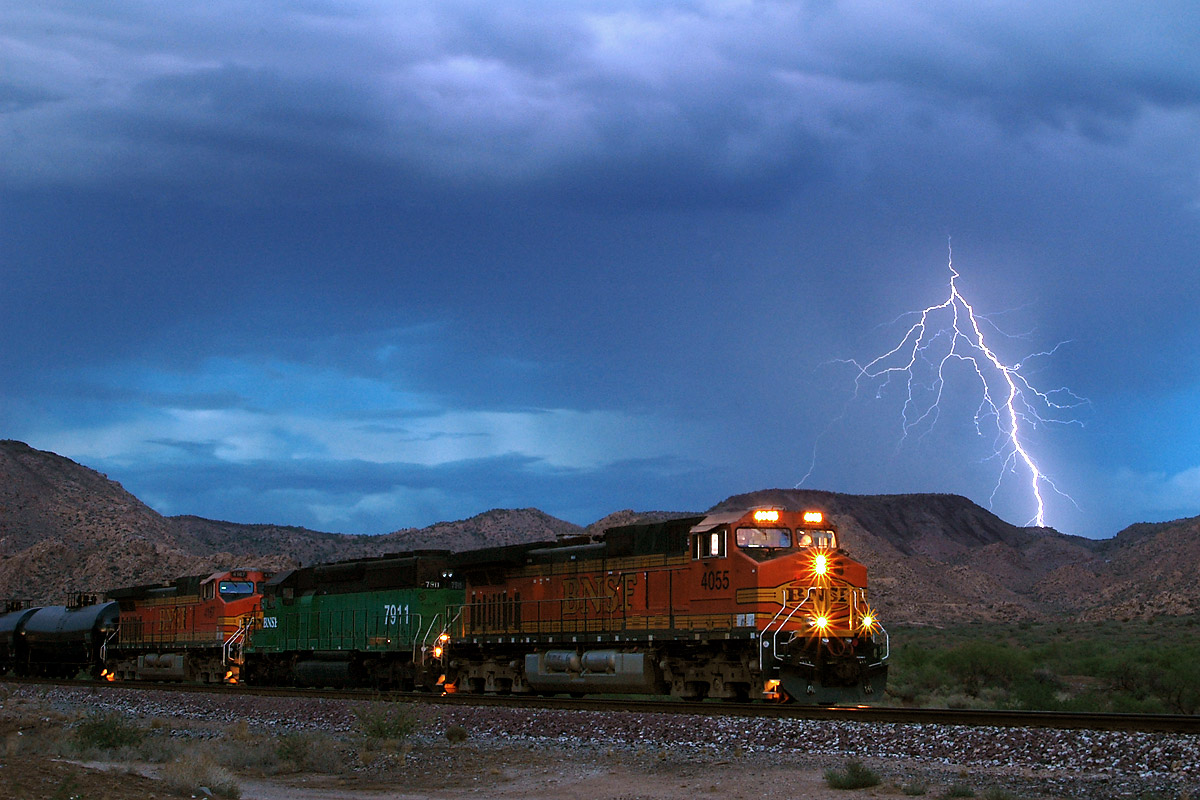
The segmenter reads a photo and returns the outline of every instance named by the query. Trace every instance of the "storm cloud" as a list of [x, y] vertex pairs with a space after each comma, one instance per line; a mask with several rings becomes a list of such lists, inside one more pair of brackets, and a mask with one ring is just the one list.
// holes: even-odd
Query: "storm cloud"
[[949, 237], [964, 292], [997, 322], [1001, 352], [1012, 361], [1063, 344], [1032, 377], [1049, 391], [1065, 385], [1091, 401], [1074, 427], [1035, 431], [1033, 443], [1067, 498], [1054, 496], [1048, 521], [1066, 532], [1106, 536], [1131, 521], [1200, 513], [1193, 486], [1200, 443], [1200, 331], [1195, 323], [1200, 183], [1200, 14], [1193, 5], [772, 2], [301, 3], [282, 6], [62, 2], [5, 4], [0, 20], [0, 433], [102, 468], [164, 511], [375, 532], [469, 515], [494, 505], [537, 506], [582, 523], [628, 505], [702, 509], [738, 491], [796, 483], [812, 465], [808, 487], [854, 492], [949, 491], [964, 494], [1021, 524], [1030, 501], [1017, 490], [993, 496], [997, 466], [969, 417], [979, 398], [953, 396], [930, 439], [900, 443], [895, 397], [851, 399], [854, 377], [837, 364], [876, 356], [895, 342], [894, 319], [945, 296]]

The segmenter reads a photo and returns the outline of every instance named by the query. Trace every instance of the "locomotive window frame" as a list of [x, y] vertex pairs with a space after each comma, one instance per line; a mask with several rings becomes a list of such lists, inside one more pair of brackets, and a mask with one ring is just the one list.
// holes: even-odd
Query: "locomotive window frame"
[[724, 558], [727, 552], [727, 530], [722, 528], [695, 534], [693, 536], [693, 560]]
[[820, 549], [837, 549], [837, 537], [834, 531], [826, 529], [797, 529], [797, 544], [801, 547], [814, 547]]
[[745, 526], [736, 528], [735, 540], [738, 547], [744, 549], [786, 549], [792, 547], [792, 533], [790, 529], [785, 527], [754, 527]]
[[218, 593], [222, 599], [227, 601], [246, 598], [252, 596], [255, 592], [255, 583], [252, 581], [244, 580], [220, 580], [218, 587]]

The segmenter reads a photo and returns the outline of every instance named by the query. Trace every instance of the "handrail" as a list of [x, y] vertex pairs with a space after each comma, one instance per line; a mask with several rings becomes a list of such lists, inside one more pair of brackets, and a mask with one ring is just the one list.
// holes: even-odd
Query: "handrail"
[[[808, 586], [804, 598], [794, 605], [789, 613], [780, 621], [780, 617], [789, 607], [786, 603], [782, 604], [779, 610], [763, 630], [763, 637], [770, 635], [772, 656], [777, 660], [784, 660], [779, 654], [778, 636], [783, 632], [785, 627], [809, 600], [816, 587]], [[778, 626], [772, 633], [772, 628], [778, 621]]]
[[442, 616], [439, 611], [432, 619], [424, 634], [420, 635], [423, 622], [423, 618], [421, 614], [417, 614], [417, 624], [416, 629], [419, 635], [413, 638], [413, 653], [412, 657], [414, 664], [424, 664], [424, 653], [429, 649], [428, 646], [429, 637], [438, 620]]
[[109, 643], [119, 634], [120, 628], [119, 622], [110, 633], [105, 638], [102, 642], [100, 648], [99, 657], [102, 664], [107, 661], [107, 652]]
[[255, 620], [254, 616], [248, 616], [241, 620], [236, 630], [225, 639], [222, 645], [222, 665], [228, 665], [233, 659], [232, 651], [235, 645], [239, 644], [245, 637]]

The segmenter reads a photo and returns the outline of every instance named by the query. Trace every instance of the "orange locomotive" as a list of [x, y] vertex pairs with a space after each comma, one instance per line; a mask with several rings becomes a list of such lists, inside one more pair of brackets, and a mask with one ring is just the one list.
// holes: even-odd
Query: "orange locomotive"
[[120, 610], [120, 626], [106, 644], [105, 671], [109, 679], [165, 680], [237, 683], [242, 662], [242, 645], [247, 632], [262, 615], [261, 605], [262, 589], [268, 574], [256, 569], [239, 569], [202, 576], [183, 577], [167, 583], [127, 588], [108, 592], [107, 597], [118, 602]]
[[553, 543], [514, 546], [461, 554], [456, 566], [467, 582], [466, 603], [450, 631], [446, 682], [458, 691], [670, 694], [690, 701], [711, 697], [741, 701], [762, 697], [820, 704], [859, 703], [881, 698], [887, 670], [887, 636], [867, 602], [867, 569], [840, 549], [836, 530], [821, 512], [761, 508], [610, 529], [595, 539], [584, 537]]

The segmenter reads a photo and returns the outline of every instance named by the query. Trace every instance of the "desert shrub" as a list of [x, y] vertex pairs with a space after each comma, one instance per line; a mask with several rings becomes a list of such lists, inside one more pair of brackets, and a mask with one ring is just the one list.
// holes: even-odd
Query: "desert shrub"
[[955, 782], [948, 787], [941, 793], [940, 797], [945, 798], [971, 798], [975, 796], [972, 789], [964, 784]]
[[991, 787], [983, 792], [981, 796], [982, 800], [1020, 800], [1019, 796], [1008, 790], [998, 787]]
[[468, 738], [468, 733], [464, 726], [455, 724], [450, 726], [446, 729], [445, 736], [448, 741], [455, 744], [465, 742]]
[[214, 796], [238, 800], [241, 796], [241, 789], [235, 777], [224, 767], [218, 765], [208, 757], [195, 753], [188, 753], [164, 767], [161, 772], [161, 777], [167, 787], [174, 792], [194, 796], [203, 794], [203, 788], [208, 789]]
[[287, 733], [278, 738], [275, 750], [280, 762], [279, 767], [280, 771], [296, 771], [326, 773], [341, 773], [343, 764], [339, 750], [335, 742], [327, 735], [318, 732]]
[[932, 659], [934, 652], [929, 646], [909, 644], [897, 648], [892, 657], [887, 692], [891, 696], [906, 704], [923, 704], [922, 701], [944, 688], [948, 682], [947, 674]]
[[935, 660], [968, 695], [977, 697], [984, 686], [1010, 687], [1014, 682], [1030, 675], [1032, 671], [1026, 653], [1011, 647], [987, 641], [969, 641], [937, 655]]
[[1105, 676], [1115, 688], [1140, 701], [1147, 701], [1169, 712], [1188, 715], [1200, 712], [1200, 683], [1193, 666], [1200, 657], [1200, 647], [1175, 645], [1141, 649], [1125, 655], [1114, 664], [1110, 664]]
[[1027, 625], [996, 623], [976, 623], [938, 628], [927, 626], [902, 627], [892, 633], [893, 651], [887, 693], [899, 703], [927, 706], [960, 705], [964, 696], [970, 698], [968, 706], [1076, 711], [1108, 711], [1200, 713], [1200, 674], [1187, 667], [1200, 659], [1200, 645], [1172, 636], [1200, 622], [1200, 616], [1128, 621], [1109, 620], [1071, 624]]
[[244, 742], [255, 741], [259, 738], [251, 730], [247, 720], [241, 719], [229, 726], [225, 731], [225, 735], [232, 740]]
[[357, 719], [358, 729], [366, 738], [376, 740], [390, 740], [403, 741], [414, 733], [418, 724], [417, 715], [411, 705], [395, 703], [371, 703], [373, 704], [356, 706], [352, 710]]
[[841, 770], [832, 768], [825, 770], [824, 777], [828, 785], [834, 789], [852, 789], [865, 788], [878, 785], [880, 781], [880, 775], [856, 760], [849, 760]]
[[919, 796], [927, 794], [927, 787], [924, 783], [917, 781], [913, 781], [901, 785], [901, 792], [907, 796]]
[[258, 771], [263, 774], [274, 774], [284, 771], [284, 766], [290, 769], [296, 768], [294, 762], [283, 765], [279, 750], [278, 743], [268, 739], [264, 736], [249, 736], [242, 738], [235, 729], [232, 734], [228, 733], [223, 737], [208, 744], [208, 750], [217, 762], [230, 768], [240, 770], [246, 769]]
[[179, 757], [181, 750], [185, 747], [184, 742], [165, 736], [147, 735], [142, 740], [132, 751], [122, 750], [124, 754], [137, 760], [155, 763], [167, 763]]
[[72, 737], [72, 745], [78, 750], [111, 750], [138, 745], [144, 737], [144, 731], [134, 720], [119, 712], [108, 712], [97, 710], [91, 712], [74, 726]]

